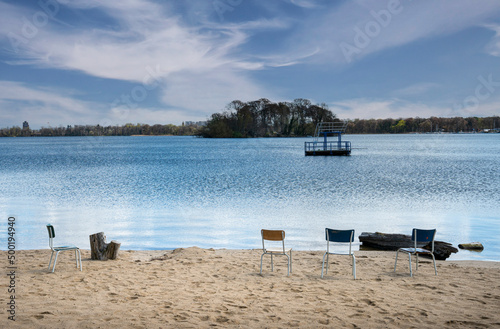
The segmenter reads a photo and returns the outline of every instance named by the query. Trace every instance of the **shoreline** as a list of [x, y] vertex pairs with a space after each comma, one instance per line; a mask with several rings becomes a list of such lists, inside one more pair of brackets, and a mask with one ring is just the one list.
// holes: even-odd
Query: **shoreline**
[[[60, 252], [54, 274], [48, 271], [50, 249], [16, 250], [16, 321], [8, 321], [6, 307], [0, 309], [0, 326], [18, 328], [94, 328], [98, 327], [123, 328], [171, 327], [182, 328], [209, 328], [213, 327], [236, 328], [280, 328], [284, 327], [317, 328], [344, 327], [406, 328], [422, 326], [453, 328], [499, 327], [500, 285], [500, 262], [480, 261], [436, 261], [439, 275], [435, 276], [431, 260], [420, 258], [420, 268], [410, 278], [407, 257], [399, 257], [396, 274], [394, 270], [395, 251], [355, 251], [357, 279], [353, 280], [350, 257], [331, 255], [329, 273], [320, 279], [323, 251], [293, 251], [292, 272], [287, 278], [285, 257], [274, 257], [274, 272], [270, 268], [270, 256], [264, 256], [262, 275], [259, 274], [262, 249], [204, 249], [192, 247], [171, 250], [120, 250], [117, 260], [91, 261], [89, 250], [82, 249], [83, 271], [76, 270], [74, 252]], [[6, 279], [0, 283], [0, 303], [8, 303], [8, 284]], [[0, 256], [7, 264], [7, 251], [0, 251]]]
[[[188, 247], [168, 248], [156, 249], [120, 249], [120, 253], [124, 252], [141, 254], [146, 253], [156, 254], [159, 253], [167, 253], [179, 249], [199, 248], [204, 250], [239, 251], [261, 250], [262, 249], [251, 248], [245, 249], [223, 248], [190, 246]], [[498, 267], [500, 270], [500, 260], [484, 259], [479, 259], [476, 257], [473, 259], [461, 259], [463, 258], [455, 259], [458, 255], [452, 253], [450, 257], [442, 261], [448, 263], [463, 263], [472, 266], [480, 266], [481, 263], [491, 263], [490, 267]], [[389, 250], [385, 250], [367, 247], [363, 247], [362, 249], [354, 250], [355, 254], [366, 252], [372, 252], [395, 253], [395, 251]], [[322, 249], [297, 249], [293, 248], [293, 252], [326, 252]], [[40, 249], [37, 248], [33, 249], [16, 249], [16, 251], [26, 252], [50, 250], [44, 248]], [[470, 250], [460, 249], [458, 251], [463, 253], [467, 252], [475, 252]], [[86, 251], [90, 254], [90, 249], [80, 248], [81, 252]], [[4, 252], [8, 251], [0, 248], [0, 254]]]
[[[10, 138], [19, 137], [23, 138], [38, 137], [109, 137], [159, 137], [163, 136], [170, 137], [197, 137], [211, 139], [253, 139], [262, 138], [266, 139], [273, 138], [309, 138], [314, 137], [310, 135], [288, 136], [267, 136], [245, 137], [205, 137], [194, 134], [139, 134], [121, 135], [117, 134], [115, 135], [34, 135], [4, 136], [0, 135], [0, 138]], [[379, 135], [430, 135], [479, 135], [500, 133], [500, 131], [494, 131], [487, 132], [480, 131], [476, 132], [413, 132], [391, 133], [387, 132], [383, 133], [354, 133], [352, 132], [343, 134], [350, 136], [356, 135], [356, 136]]]

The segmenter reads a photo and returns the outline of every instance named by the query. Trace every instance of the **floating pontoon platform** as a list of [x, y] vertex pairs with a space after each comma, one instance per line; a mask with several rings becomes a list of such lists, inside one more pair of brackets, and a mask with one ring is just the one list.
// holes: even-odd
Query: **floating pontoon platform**
[[[348, 121], [338, 121], [336, 122], [322, 122], [317, 124], [313, 142], [305, 142], [305, 156], [328, 155], [338, 156], [345, 155], [350, 155], [351, 151], [351, 142], [347, 141], [342, 141], [341, 135], [345, 131]], [[330, 140], [327, 138], [332, 137], [337, 137], [337, 140]]]

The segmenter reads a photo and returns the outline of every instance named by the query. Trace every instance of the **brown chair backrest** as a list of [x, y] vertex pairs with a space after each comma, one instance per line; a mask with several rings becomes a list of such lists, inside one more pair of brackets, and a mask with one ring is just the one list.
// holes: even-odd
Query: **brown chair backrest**
[[282, 230], [268, 230], [262, 229], [261, 232], [262, 238], [265, 240], [276, 241], [280, 241], [284, 240], [285, 236], [285, 232]]

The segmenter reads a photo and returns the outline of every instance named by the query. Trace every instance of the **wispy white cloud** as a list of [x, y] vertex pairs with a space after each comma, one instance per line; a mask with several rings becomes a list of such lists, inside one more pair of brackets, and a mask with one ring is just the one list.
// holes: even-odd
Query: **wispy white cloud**
[[500, 95], [494, 94], [484, 100], [474, 99], [470, 103], [467, 96], [462, 102], [454, 103], [447, 110], [443, 116], [478, 117], [495, 116], [499, 116], [500, 102]]
[[[248, 31], [276, 29], [282, 29], [287, 25], [278, 19], [250, 21], [239, 24], [214, 22], [195, 27], [185, 25], [176, 13], [168, 12], [170, 6], [164, 6], [145, 0], [126, 0], [117, 5], [111, 2], [77, 0], [66, 3], [73, 8], [99, 10], [113, 19], [116, 24], [107, 28], [103, 26], [92, 29], [70, 29], [66, 31], [54, 28], [40, 29], [35, 37], [27, 44], [20, 45], [22, 51], [16, 59], [8, 62], [12, 65], [32, 65], [43, 68], [80, 71], [90, 76], [135, 82], [141, 84], [150, 77], [150, 68], [158, 68], [154, 77], [165, 105], [205, 112], [205, 116], [219, 110], [236, 97], [247, 99], [269, 94], [250, 78], [246, 72], [262, 69], [268, 65], [260, 58], [252, 58], [251, 54], [241, 53], [239, 48], [248, 41]], [[7, 9], [18, 10], [12, 6]]]
[[39, 125], [49, 122], [56, 123], [64, 123], [71, 124], [76, 122], [83, 123], [87, 120], [94, 121], [96, 116], [99, 112], [99, 105], [81, 101], [75, 99], [75, 95], [67, 91], [46, 90], [39, 88], [34, 88], [18, 82], [4, 81], [0, 81], [0, 121], [7, 122], [14, 122], [18, 121], [20, 126], [22, 121], [26, 120], [35, 122]]
[[290, 49], [309, 49], [319, 47], [322, 51], [314, 58], [319, 62], [340, 65], [345, 65], [371, 54], [387, 49], [404, 45], [422, 39], [448, 35], [472, 27], [478, 26], [498, 17], [500, 10], [500, 2], [492, 0], [481, 1], [481, 5], [467, 0], [419, 1], [391, 1], [383, 2], [359, 0], [360, 1], [346, 1], [341, 5], [324, 9], [320, 16], [306, 17], [301, 23], [301, 29], [294, 35], [290, 37]]
[[328, 104], [330, 109], [334, 113], [340, 118], [345, 119], [365, 119], [404, 118], [419, 117], [423, 118], [435, 116], [449, 117], [492, 116], [498, 116], [498, 110], [500, 107], [500, 97], [493, 97], [473, 107], [461, 106], [458, 107], [451, 104], [430, 105], [422, 102], [412, 102], [397, 98], [385, 99], [369, 99], [363, 98], [349, 99]]
[[440, 84], [430, 82], [426, 82], [424, 83], [418, 83], [399, 89], [394, 91], [393, 94], [400, 97], [409, 96], [413, 96], [422, 95], [430, 91], [432, 91], [442, 86], [438, 85]]
[[486, 47], [486, 51], [491, 55], [495, 56], [500, 57], [500, 25], [496, 24], [488, 24], [490, 25], [485, 25], [485, 27], [495, 32], [494, 36], [490, 42]]
[[244, 73], [221, 68], [218, 70], [200, 73], [187, 71], [177, 73], [172, 75], [162, 94], [162, 99], [164, 103], [176, 108], [189, 109], [202, 113], [210, 114], [216, 111], [206, 111], [207, 108], [219, 111], [228, 103], [233, 100], [238, 99], [242, 101], [248, 101], [258, 99], [264, 97], [273, 98], [274, 91], [267, 91], [245, 78]]
[[266, 55], [258, 56], [266, 66], [271, 67], [278, 67], [291, 66], [303, 63], [308, 61], [308, 59], [314, 56], [320, 52], [320, 48], [315, 48], [317, 49], [308, 50], [304, 53], [285, 54], [273, 55]]
[[99, 30], [85, 31], [67, 35], [58, 31], [50, 32], [41, 32], [40, 37], [33, 40], [30, 48], [25, 51], [25, 58], [31, 59], [31, 64], [47, 68], [66, 69], [82, 71], [89, 75], [112, 79], [141, 82], [144, 77], [146, 67], [160, 65], [162, 69], [162, 74], [165, 78], [172, 73], [187, 69], [192, 70], [212, 69], [216, 67], [227, 63], [227, 59], [222, 56], [225, 50], [238, 44], [239, 35], [229, 35], [213, 37], [196, 34], [189, 30], [178, 25], [174, 19], [165, 19], [157, 31], [150, 33], [138, 34], [133, 31], [112, 32]]
[[[28, 121], [32, 127], [36, 129], [42, 126], [52, 126], [81, 124], [119, 125], [130, 123], [165, 124], [175, 122], [181, 122], [186, 120], [186, 109], [175, 108], [149, 108], [138, 105], [133, 108], [121, 105], [115, 107], [104, 104], [79, 100], [80, 92], [76, 91], [56, 89], [44, 89], [27, 85], [23, 83], [7, 81], [0, 81], [0, 122], [13, 122], [20, 126], [24, 120]], [[202, 113], [193, 111], [190, 118], [196, 118], [205, 119]]]
[[[64, 3], [75, 9], [90, 9], [99, 10], [113, 19], [116, 25], [102, 26], [90, 29], [71, 29], [66, 31], [48, 26], [37, 31], [36, 36], [27, 43], [18, 44], [22, 51], [16, 59], [8, 63], [15, 65], [34, 65], [47, 68], [66, 69], [81, 71], [90, 75], [106, 78], [140, 82], [144, 76], [145, 67], [161, 65], [164, 78], [173, 73], [183, 71], [208, 71], [222, 67], [249, 70], [261, 69], [268, 64], [247, 53], [241, 53], [240, 47], [247, 42], [250, 36], [249, 31], [265, 31], [287, 28], [290, 24], [281, 18], [252, 20], [239, 23], [231, 23], [203, 21], [197, 26], [190, 26], [183, 23], [177, 12], [169, 12], [169, 5], [162, 6], [147, 0], [129, 0], [121, 2], [119, 6], [111, 2], [77, 0]], [[6, 6], [6, 17], [15, 16], [20, 17], [19, 8]], [[0, 32], [5, 37], [11, 29], [7, 28]]]
[[390, 108], [395, 101], [389, 100], [379, 100], [357, 99], [351, 99], [336, 102], [329, 104], [329, 109], [334, 113], [341, 119], [356, 119], [354, 118], [362, 119], [381, 118], [390, 117], [386, 115], [392, 112]]
[[[171, 124], [174, 122], [180, 123], [186, 120], [186, 117], [193, 120], [198, 120], [194, 118], [199, 117], [199, 113], [187, 113], [192, 115], [190, 116], [186, 116], [186, 109], [167, 108], [169, 109], [161, 108], [155, 108], [137, 107], [132, 110], [126, 107], [118, 107], [116, 108], [112, 108], [108, 111], [106, 111], [99, 122], [102, 126], [113, 125], [123, 125], [127, 123], [157, 124]], [[204, 118], [199, 120], [204, 120]]]
[[313, 0], [289, 0], [291, 3], [297, 6], [305, 8], [314, 8], [318, 6], [317, 1]]
[[423, 117], [427, 117], [434, 116], [438, 113], [449, 112], [449, 109], [438, 108], [424, 104], [407, 102], [395, 98], [391, 99], [376, 100], [359, 98], [361, 99], [351, 99], [329, 104], [329, 108], [340, 118], [345, 119], [373, 119], [394, 118]]

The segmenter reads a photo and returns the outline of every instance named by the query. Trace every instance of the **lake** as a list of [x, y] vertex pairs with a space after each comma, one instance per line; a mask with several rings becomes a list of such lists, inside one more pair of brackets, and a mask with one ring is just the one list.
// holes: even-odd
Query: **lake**
[[455, 247], [460, 243], [479, 241], [486, 247], [482, 253], [459, 250], [451, 259], [500, 260], [500, 134], [414, 134], [410, 135], [347, 135], [342, 138], [352, 142], [352, 155], [345, 157], [304, 157], [304, 143], [308, 138], [210, 139], [165, 136], [101, 137], [1, 138], [0, 205], [2, 250], [7, 250], [6, 233], [8, 215], [16, 215], [17, 249], [48, 249], [48, 238], [45, 224], [52, 223], [56, 228], [56, 242], [71, 242], [85, 249], [90, 249], [88, 235], [103, 231], [109, 240], [122, 242], [122, 249], [171, 249], [181, 247], [248, 249], [261, 247], [260, 229], [285, 229], [287, 245], [298, 250], [325, 250], [324, 228], [356, 229], [356, 249], [360, 232], [411, 233], [412, 227], [437, 229], [436, 240], [452, 242]]

